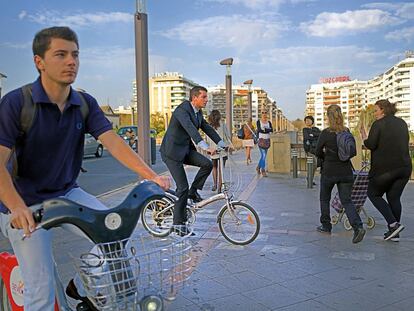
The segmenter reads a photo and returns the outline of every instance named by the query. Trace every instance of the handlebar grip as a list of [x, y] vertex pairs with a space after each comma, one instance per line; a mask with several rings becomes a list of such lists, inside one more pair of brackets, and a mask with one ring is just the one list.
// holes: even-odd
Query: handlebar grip
[[43, 212], [44, 212], [43, 208], [41, 208], [33, 212], [33, 215], [32, 213], [35, 223], [40, 223], [43, 217]]

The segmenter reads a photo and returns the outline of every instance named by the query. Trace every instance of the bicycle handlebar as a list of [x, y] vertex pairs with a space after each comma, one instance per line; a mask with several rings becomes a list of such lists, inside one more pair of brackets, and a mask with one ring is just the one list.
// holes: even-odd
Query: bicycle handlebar
[[141, 210], [146, 203], [151, 200], [164, 197], [165, 193], [155, 182], [144, 181], [135, 186], [122, 203], [115, 207], [107, 210], [95, 210], [63, 198], [55, 199], [44, 201], [40, 208], [33, 213], [33, 217], [38, 225], [36, 229], [42, 228], [46, 230], [66, 223], [75, 225], [91, 239], [96, 244], [122, 240], [130, 237], [134, 230], [141, 214]]

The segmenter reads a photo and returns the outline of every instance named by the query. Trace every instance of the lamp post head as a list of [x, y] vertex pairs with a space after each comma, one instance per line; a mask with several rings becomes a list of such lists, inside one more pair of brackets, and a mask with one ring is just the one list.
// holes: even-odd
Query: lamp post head
[[253, 82], [252, 78], [251, 80], [248, 80], [242, 83], [245, 85], [247, 85], [249, 93], [251, 91], [251, 87]]
[[4, 74], [0, 72], [0, 79], [5, 78], [6, 78], [8, 77]]
[[233, 63], [233, 58], [227, 58], [225, 59], [221, 61], [220, 60], [220, 65], [222, 65], [231, 66]]

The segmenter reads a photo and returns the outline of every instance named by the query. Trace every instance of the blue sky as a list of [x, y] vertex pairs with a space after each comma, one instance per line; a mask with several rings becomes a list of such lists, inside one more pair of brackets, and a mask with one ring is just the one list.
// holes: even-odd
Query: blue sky
[[[255, 86], [263, 87], [291, 119], [303, 117], [306, 88], [323, 77], [348, 75], [353, 79], [368, 79], [385, 71], [403, 57], [405, 51], [414, 49], [414, 2], [400, 1], [379, 2], [350, 0], [344, 1], [321, 0], [147, 0], [149, 36], [150, 73], [165, 71], [178, 71], [197, 83], [207, 86], [224, 83], [225, 68], [217, 63], [223, 58], [234, 57], [233, 82], [237, 84], [252, 78]], [[32, 59], [31, 42], [35, 33], [40, 29], [54, 25], [66, 25], [71, 27], [79, 34], [81, 67], [75, 86], [85, 89], [97, 98], [100, 104], [128, 105], [132, 95], [132, 81], [135, 76], [134, 35], [133, 14], [135, 10], [135, 0], [88, 0], [54, 1], [0, 0], [0, 71], [9, 77], [3, 81], [3, 87], [6, 92], [35, 79], [37, 75]]]

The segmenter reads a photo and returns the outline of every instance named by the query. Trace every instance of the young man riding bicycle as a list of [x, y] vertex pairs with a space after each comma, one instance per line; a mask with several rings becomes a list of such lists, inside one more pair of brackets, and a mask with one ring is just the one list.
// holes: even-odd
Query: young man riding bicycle
[[[154, 181], [166, 190], [171, 185], [168, 177], [159, 176], [113, 131], [110, 123], [105, 117], [96, 100], [87, 93], [80, 94], [71, 88], [71, 84], [75, 81], [79, 67], [79, 46], [76, 34], [67, 27], [51, 27], [38, 32], [33, 41], [34, 62], [40, 76], [31, 86], [31, 98], [36, 108], [32, 124], [29, 131], [22, 138], [21, 115], [24, 99], [21, 88], [12, 91], [3, 97], [0, 103], [0, 185], [0, 209], [0, 228], [3, 234], [8, 237], [18, 259], [25, 286], [25, 311], [53, 311], [55, 297], [51, 235], [50, 231], [40, 230], [22, 242], [22, 235], [30, 236], [35, 226], [32, 214], [32, 207], [47, 199], [58, 197], [64, 197], [95, 209], [107, 209], [101, 202], [78, 187], [76, 181], [82, 163], [84, 134], [89, 133], [99, 140], [116, 159], [142, 177]], [[15, 154], [17, 162], [17, 172], [13, 177], [10, 171], [10, 156]], [[80, 109], [84, 100], [87, 104], [89, 110], [85, 119]]]

